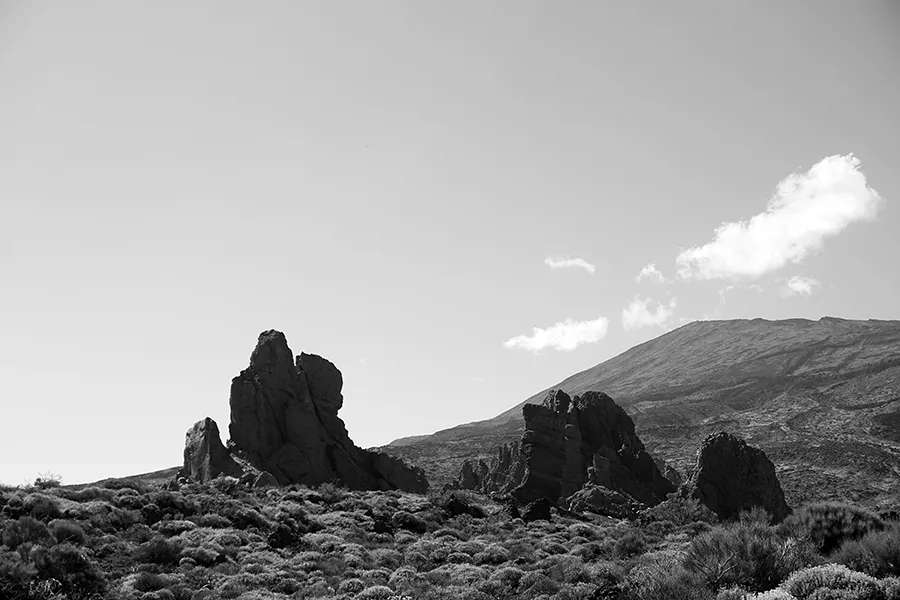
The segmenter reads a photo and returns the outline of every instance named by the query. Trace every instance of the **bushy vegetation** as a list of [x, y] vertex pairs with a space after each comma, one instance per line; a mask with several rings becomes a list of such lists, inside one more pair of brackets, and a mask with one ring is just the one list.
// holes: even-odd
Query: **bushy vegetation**
[[552, 520], [526, 523], [489, 499], [466, 491], [421, 496], [396, 492], [355, 492], [333, 484], [249, 490], [228, 477], [210, 483], [160, 489], [133, 482], [79, 488], [36, 486], [0, 489], [0, 598], [15, 600], [145, 599], [150, 600], [258, 599], [481, 600], [808, 600], [900, 600], [900, 524], [886, 524], [865, 509], [842, 505], [814, 505], [801, 509], [785, 523], [773, 527], [764, 511], [747, 512], [737, 522], [723, 523], [697, 501], [674, 497], [629, 521], [554, 512]]
[[783, 527], [804, 530], [823, 553], [830, 553], [841, 545], [844, 541], [857, 539], [872, 531], [878, 531], [884, 528], [884, 523], [878, 515], [864, 508], [840, 503], [819, 503], [806, 506], [788, 518]]

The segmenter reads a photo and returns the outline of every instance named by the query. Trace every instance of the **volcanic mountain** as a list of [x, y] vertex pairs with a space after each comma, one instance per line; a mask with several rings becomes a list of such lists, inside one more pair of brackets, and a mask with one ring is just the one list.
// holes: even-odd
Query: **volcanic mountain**
[[[640, 345], [546, 389], [561, 389], [572, 395], [592, 390], [606, 392], [629, 413], [649, 451], [685, 474], [706, 434], [725, 430], [762, 449], [775, 464], [789, 503], [796, 506], [808, 501], [830, 499], [861, 503], [880, 508], [894, 508], [900, 493], [900, 321], [860, 321], [826, 317], [816, 321], [801, 319], [770, 321], [761, 319], [693, 322]], [[490, 420], [461, 425], [429, 435], [397, 440], [382, 449], [422, 467], [436, 487], [452, 478], [465, 458], [491, 458], [499, 444], [520, 438], [523, 426], [522, 405], [540, 402], [547, 390], [543, 390]]]

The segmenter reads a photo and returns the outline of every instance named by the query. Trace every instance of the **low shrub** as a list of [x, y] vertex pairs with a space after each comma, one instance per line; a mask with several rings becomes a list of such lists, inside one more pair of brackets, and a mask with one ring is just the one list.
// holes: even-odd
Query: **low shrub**
[[86, 535], [84, 529], [76, 523], [66, 520], [56, 520], [50, 523], [49, 531], [59, 544], [67, 542], [77, 545], [84, 545], [86, 541]]
[[427, 523], [419, 517], [406, 511], [401, 510], [394, 513], [391, 519], [391, 523], [395, 528], [402, 529], [421, 534], [427, 532]]
[[177, 579], [170, 575], [166, 575], [147, 572], [142, 572], [138, 574], [133, 583], [134, 589], [141, 592], [151, 592], [167, 588], [173, 585]]
[[844, 541], [858, 539], [871, 531], [881, 531], [884, 527], [884, 523], [878, 515], [864, 508], [840, 503], [818, 503], [805, 506], [785, 521], [784, 528], [796, 528], [806, 533], [821, 553], [828, 554], [839, 547]]
[[681, 567], [673, 558], [666, 559], [638, 564], [630, 571], [621, 587], [625, 600], [671, 600], [675, 599], [684, 600], [713, 600], [714, 595], [705, 585], [702, 577]]
[[16, 598], [21, 597], [26, 598], [30, 584], [37, 574], [37, 570], [33, 563], [24, 560], [20, 553], [0, 550], [0, 598]]
[[135, 560], [145, 563], [151, 563], [161, 565], [172, 565], [177, 564], [182, 556], [182, 547], [178, 542], [160, 537], [155, 537], [149, 541], [139, 545], [133, 553]]
[[345, 499], [348, 494], [348, 490], [340, 485], [339, 483], [329, 482], [321, 484], [314, 489], [323, 502], [327, 504], [335, 504]]
[[876, 579], [866, 574], [850, 570], [846, 566], [834, 564], [828, 564], [820, 566], [812, 567], [793, 573], [780, 587], [798, 600], [838, 600], [844, 598], [851, 600], [884, 600], [884, 592]]
[[150, 502], [158, 506], [160, 510], [173, 516], [182, 518], [194, 515], [197, 511], [197, 506], [195, 502], [180, 493], [164, 490], [148, 494]]
[[859, 539], [844, 542], [831, 558], [836, 563], [842, 564], [854, 570], [866, 573], [877, 577], [894, 576], [900, 575], [900, 525], [894, 524], [885, 530], [869, 532]]
[[37, 546], [31, 555], [40, 579], [56, 579], [65, 591], [83, 595], [102, 592], [105, 588], [105, 581], [96, 564], [85, 556], [82, 550], [69, 543], [61, 543], [49, 549]]
[[214, 513], [205, 514], [192, 517], [189, 519], [200, 527], [217, 528], [227, 528], [232, 526], [231, 522], [227, 517]]
[[48, 473], [41, 474], [36, 478], [32, 484], [34, 488], [45, 490], [48, 489], [59, 488], [62, 480], [60, 475], [53, 474], [48, 472]]
[[394, 591], [389, 587], [382, 585], [374, 585], [376, 586], [369, 587], [356, 594], [355, 598], [358, 600], [388, 600], [396, 597]]
[[61, 497], [77, 502], [87, 502], [93, 500], [101, 500], [111, 502], [115, 499], [116, 495], [115, 490], [93, 486], [80, 489], [62, 489], [54, 492]]
[[812, 548], [803, 540], [782, 537], [778, 530], [753, 519], [746, 519], [740, 522], [714, 528], [692, 539], [684, 560], [684, 567], [702, 578], [710, 589], [715, 590], [730, 586], [740, 586], [752, 591], [762, 591], [774, 588], [791, 572], [809, 565], [814, 559]]
[[57, 499], [45, 494], [39, 493], [33, 493], [26, 496], [22, 502], [23, 509], [33, 517], [40, 520], [45, 521], [61, 517], [62, 515]]
[[663, 502], [642, 512], [641, 517], [641, 522], [671, 522], [676, 528], [699, 522], [714, 524], [718, 522], [718, 516], [696, 499], [673, 496]]
[[14, 521], [7, 521], [0, 536], [4, 545], [13, 550], [26, 543], [37, 543], [46, 542], [51, 539], [51, 534], [47, 526], [42, 522], [30, 516], [22, 516]]
[[151, 486], [138, 479], [127, 478], [123, 479], [117, 479], [105, 481], [100, 483], [102, 487], [113, 490], [124, 490], [128, 489], [133, 490], [139, 494], [148, 494], [151, 490]]
[[641, 554], [646, 547], [646, 538], [643, 532], [638, 529], [630, 529], [616, 541], [613, 547], [613, 553], [617, 558], [626, 559]]
[[746, 600], [748, 596], [753, 595], [745, 589], [738, 586], [721, 589], [716, 596], [714, 600]]

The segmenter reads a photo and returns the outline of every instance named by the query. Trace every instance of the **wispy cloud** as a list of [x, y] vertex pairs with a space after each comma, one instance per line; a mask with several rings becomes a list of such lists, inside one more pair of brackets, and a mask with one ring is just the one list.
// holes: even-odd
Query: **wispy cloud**
[[573, 350], [579, 346], [585, 344], [598, 342], [605, 337], [608, 329], [609, 320], [603, 316], [594, 320], [584, 321], [576, 321], [570, 318], [544, 329], [535, 327], [530, 335], [520, 335], [507, 340], [503, 346], [507, 348], [519, 348], [533, 352], [538, 352], [547, 348], [565, 351]]
[[580, 258], [575, 258], [563, 257], [559, 258], [547, 257], [543, 262], [552, 269], [569, 268], [581, 268], [591, 274], [595, 272], [596, 266]]
[[[677, 300], [673, 297], [667, 305], [649, 298], [641, 298], [637, 295], [634, 300], [622, 311], [622, 320], [623, 326], [626, 331], [650, 326], [664, 326], [666, 322], [672, 317]], [[655, 303], [656, 305], [655, 309], [651, 309], [651, 305]]]
[[646, 280], [657, 283], [666, 283], [666, 278], [656, 267], [655, 262], [651, 262], [644, 266], [635, 279], [636, 282], [640, 282]]
[[726, 304], [726, 294], [736, 289], [739, 290], [751, 290], [760, 293], [764, 291], [764, 287], [759, 284], [754, 283], [752, 284], [745, 284], [733, 283], [717, 290], [722, 304]]
[[820, 285], [818, 281], [812, 277], [800, 276], [794, 276], [786, 280], [784, 291], [784, 295], [788, 296], [807, 295], [811, 295], [816, 287]]
[[753, 279], [792, 263], [798, 263], [821, 248], [826, 238], [837, 234], [854, 222], [874, 218], [883, 200], [876, 191], [869, 187], [856, 157], [835, 155], [822, 160], [804, 174], [792, 174], [779, 183], [765, 211], [746, 221], [725, 223], [716, 229], [713, 241], [681, 252], [676, 259], [679, 277], [685, 279]]

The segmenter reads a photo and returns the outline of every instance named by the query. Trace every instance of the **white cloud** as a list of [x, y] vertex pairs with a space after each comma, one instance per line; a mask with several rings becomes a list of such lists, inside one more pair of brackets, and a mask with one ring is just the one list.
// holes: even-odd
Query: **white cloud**
[[644, 280], [649, 280], [658, 283], [665, 283], [667, 278], [655, 267], [655, 262], [651, 262], [642, 268], [635, 280], [636, 282], [640, 282]]
[[519, 348], [534, 352], [549, 348], [568, 351], [573, 350], [580, 345], [597, 342], [604, 338], [607, 332], [609, 320], [604, 317], [600, 317], [595, 320], [589, 321], [575, 321], [571, 318], [553, 325], [545, 329], [534, 327], [530, 336], [524, 334], [511, 338], [504, 343], [505, 348]]
[[[660, 302], [655, 301], [650, 298], [641, 299], [640, 296], [635, 296], [635, 298], [622, 312], [622, 320], [623, 326], [626, 331], [649, 326], [663, 326], [672, 315], [676, 304], [676, 299], [672, 298], [667, 305]], [[657, 304], [655, 310], [651, 310], [651, 304], [655, 302]]]
[[836, 235], [853, 222], [874, 218], [883, 200], [876, 191], [867, 186], [866, 177], [859, 169], [860, 161], [851, 155], [835, 155], [822, 160], [804, 174], [792, 174], [779, 183], [765, 211], [746, 221], [725, 223], [716, 229], [713, 241], [681, 252], [676, 259], [679, 277], [686, 279], [723, 279], [756, 278], [792, 263], [796, 264], [820, 249], [826, 237]]
[[591, 274], [595, 273], [595, 265], [592, 264], [580, 258], [570, 258], [566, 257], [555, 259], [551, 257], [547, 257], [543, 262], [552, 269], [567, 268], [581, 268]]
[[820, 285], [818, 281], [811, 277], [797, 276], [793, 276], [786, 281], [785, 295], [789, 296], [802, 295], [811, 295], [813, 292], [813, 288]]

